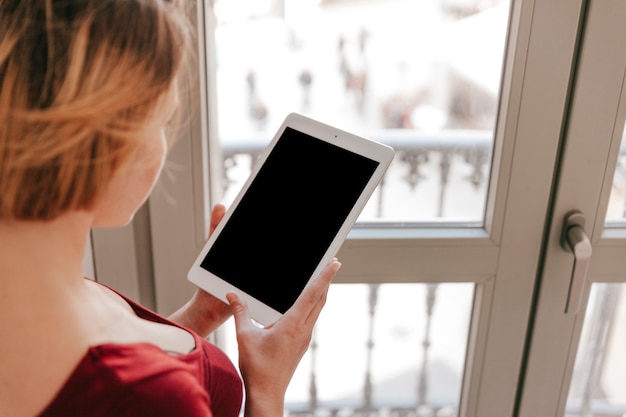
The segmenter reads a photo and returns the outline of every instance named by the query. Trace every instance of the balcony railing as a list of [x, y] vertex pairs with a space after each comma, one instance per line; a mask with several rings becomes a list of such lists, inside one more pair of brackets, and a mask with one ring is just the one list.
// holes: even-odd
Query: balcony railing
[[[420, 168], [432, 159], [438, 160], [438, 191], [435, 217], [442, 217], [446, 202], [451, 168], [455, 157], [460, 156], [464, 162], [471, 167], [471, 172], [466, 179], [469, 185], [477, 188], [487, 180], [488, 167], [490, 163], [493, 139], [491, 131], [462, 130], [448, 130], [428, 132], [418, 132], [401, 129], [389, 129], [367, 133], [369, 138], [391, 145], [396, 151], [396, 157], [393, 164], [402, 165], [406, 171], [403, 180], [414, 190], [421, 181], [429, 178]], [[244, 138], [223, 138], [222, 144], [224, 175], [224, 189], [227, 193], [233, 184], [242, 178], [235, 179], [232, 171], [238, 166], [237, 157], [244, 155], [249, 157], [252, 164], [268, 144], [270, 138], [252, 135]], [[382, 217], [384, 213], [382, 208], [388, 182], [384, 179], [379, 187], [377, 210], [377, 217]]]

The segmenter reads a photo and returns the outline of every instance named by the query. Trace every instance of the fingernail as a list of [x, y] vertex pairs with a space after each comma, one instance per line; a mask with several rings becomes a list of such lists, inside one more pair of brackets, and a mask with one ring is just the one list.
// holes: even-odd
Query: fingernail
[[227, 301], [228, 299], [229, 304], [231, 304], [237, 301], [237, 295], [234, 293], [227, 293], [226, 295]]

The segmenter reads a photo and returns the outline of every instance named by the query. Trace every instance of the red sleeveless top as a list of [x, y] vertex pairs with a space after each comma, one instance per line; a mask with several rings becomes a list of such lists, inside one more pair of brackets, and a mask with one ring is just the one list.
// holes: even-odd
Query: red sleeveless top
[[[91, 347], [77, 366], [57, 395], [39, 417], [111, 417], [136, 417], [140, 416], [161, 417], [237, 417], [240, 412], [243, 394], [242, 383], [238, 373], [231, 361], [222, 351], [189, 329], [185, 329], [194, 335], [195, 349], [188, 354], [172, 355], [149, 343], [125, 344], [107, 344]], [[139, 317], [152, 321], [181, 327], [161, 316], [124, 297]]]

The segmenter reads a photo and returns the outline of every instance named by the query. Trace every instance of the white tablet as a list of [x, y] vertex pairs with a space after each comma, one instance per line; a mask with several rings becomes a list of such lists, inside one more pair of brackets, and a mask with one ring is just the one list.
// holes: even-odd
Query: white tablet
[[227, 292], [237, 292], [247, 302], [252, 318], [264, 326], [277, 320], [290, 308], [311, 278], [317, 275], [336, 254], [366, 203], [383, 176], [394, 156], [394, 150], [388, 146], [341, 130], [292, 112], [286, 118], [265, 151], [259, 158], [248, 179], [190, 269], [188, 280], [225, 302]]

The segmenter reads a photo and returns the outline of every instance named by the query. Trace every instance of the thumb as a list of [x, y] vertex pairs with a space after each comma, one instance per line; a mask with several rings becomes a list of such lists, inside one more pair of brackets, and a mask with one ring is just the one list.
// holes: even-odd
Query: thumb
[[236, 293], [232, 292], [225, 295], [231, 307], [236, 327], [240, 327], [244, 325], [251, 322], [251, 319], [247, 305], [243, 299], [239, 297]]

